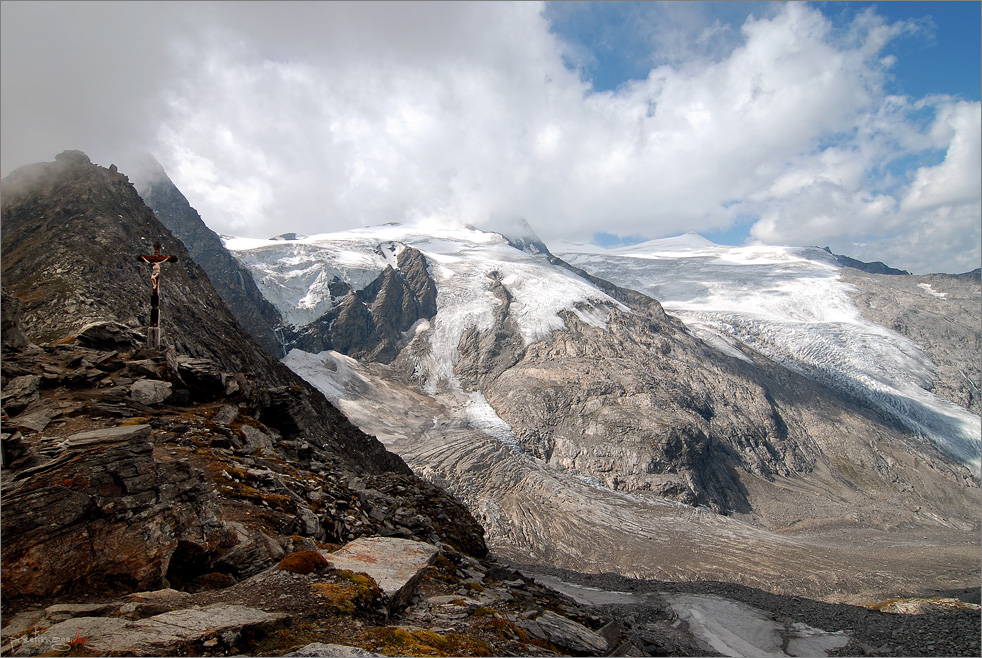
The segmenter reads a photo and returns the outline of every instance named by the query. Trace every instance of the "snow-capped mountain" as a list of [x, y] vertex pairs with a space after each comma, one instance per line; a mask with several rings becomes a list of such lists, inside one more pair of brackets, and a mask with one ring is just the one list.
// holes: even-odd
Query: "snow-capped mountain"
[[[916, 343], [867, 319], [857, 309], [832, 255], [820, 250], [719, 247], [694, 234], [612, 251], [564, 243], [545, 250], [534, 234], [517, 239], [468, 227], [387, 225], [340, 233], [271, 240], [225, 239], [287, 323], [287, 365], [327, 394], [355, 423], [401, 455], [417, 472], [451, 490], [483, 521], [495, 550], [519, 559], [668, 579], [701, 578], [733, 580], [781, 591], [807, 590], [819, 596], [911, 582], [921, 576], [904, 542], [937, 535], [961, 561], [978, 528], [979, 417], [929, 393], [936, 365]], [[889, 533], [891, 564], [867, 573], [862, 543]], [[839, 532], [835, 541], [815, 532]]]

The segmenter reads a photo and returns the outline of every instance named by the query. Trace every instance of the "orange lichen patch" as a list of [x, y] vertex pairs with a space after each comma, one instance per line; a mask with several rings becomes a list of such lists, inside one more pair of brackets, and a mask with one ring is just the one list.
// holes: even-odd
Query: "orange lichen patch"
[[412, 631], [398, 627], [383, 627], [368, 630], [357, 637], [362, 647], [389, 656], [490, 656], [494, 655], [490, 647], [482, 640], [458, 633], [443, 635], [425, 629]]
[[138, 416], [129, 418], [119, 423], [120, 426], [126, 426], [143, 424], [147, 423], [150, 419], [150, 417], [142, 417]]
[[307, 574], [324, 569], [330, 566], [330, 562], [318, 551], [298, 551], [287, 555], [280, 561], [279, 570], [302, 574]]

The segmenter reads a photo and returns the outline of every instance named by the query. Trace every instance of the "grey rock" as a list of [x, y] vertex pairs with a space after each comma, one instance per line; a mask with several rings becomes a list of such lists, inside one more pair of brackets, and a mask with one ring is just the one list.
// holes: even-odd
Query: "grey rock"
[[80, 449], [97, 445], [139, 441], [149, 436], [151, 431], [151, 426], [147, 424], [139, 424], [135, 425], [126, 425], [89, 431], [75, 434], [68, 437], [66, 444], [68, 448]]
[[119, 603], [108, 603], [57, 604], [45, 608], [45, 617], [54, 623], [63, 621], [70, 618], [77, 617], [93, 617], [108, 616], [119, 608]]
[[65, 648], [68, 642], [78, 636], [87, 638], [85, 646], [96, 655], [124, 654], [139, 655], [170, 655], [188, 650], [189, 645], [215, 637], [236, 637], [245, 629], [271, 629], [286, 619], [288, 615], [268, 613], [251, 607], [220, 603], [200, 608], [196, 607], [172, 611], [134, 622], [120, 618], [78, 617], [51, 626], [30, 643], [24, 643], [14, 654], [19, 656], [36, 655]]
[[547, 611], [533, 620], [520, 621], [519, 625], [527, 630], [530, 634], [576, 653], [589, 654], [594, 654], [606, 652], [608, 648], [607, 640], [577, 622], [570, 620], [551, 611]]
[[245, 578], [256, 574], [280, 560], [285, 554], [284, 549], [273, 539], [262, 533], [258, 533], [256, 536], [231, 548], [215, 562], [217, 568], [231, 570], [239, 578]]
[[146, 344], [146, 336], [121, 323], [112, 321], [99, 321], [84, 326], [79, 332], [76, 338], [77, 345], [103, 350], [123, 351], [128, 352], [139, 349]]
[[61, 414], [60, 410], [49, 407], [26, 412], [14, 418], [9, 422], [15, 427], [28, 429], [41, 433], [54, 418]]
[[172, 383], [159, 380], [142, 379], [133, 383], [130, 388], [130, 396], [133, 400], [142, 404], [151, 405], [157, 404], [166, 400], [172, 394]]
[[27, 408], [31, 403], [37, 401], [40, 397], [39, 389], [40, 377], [36, 375], [24, 375], [11, 378], [0, 392], [0, 404], [9, 415], [15, 415]]
[[306, 657], [311, 658], [318, 657], [333, 658], [378, 656], [382, 655], [357, 647], [335, 644], [313, 643], [294, 651], [284, 655], [289, 656]]
[[251, 425], [242, 425], [239, 430], [245, 442], [244, 450], [250, 453], [256, 450], [263, 449], [268, 449], [273, 447], [273, 442], [271, 437], [261, 430]]
[[239, 416], [239, 410], [236, 406], [230, 405], [222, 405], [212, 418], [215, 423], [224, 426], [230, 425]]

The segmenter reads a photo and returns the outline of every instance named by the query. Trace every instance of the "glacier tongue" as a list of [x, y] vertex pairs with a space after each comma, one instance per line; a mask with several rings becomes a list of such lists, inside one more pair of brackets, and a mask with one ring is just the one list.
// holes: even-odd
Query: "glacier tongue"
[[715, 332], [720, 338], [710, 343], [733, 357], [733, 340], [807, 376], [870, 401], [905, 422], [910, 429], [932, 441], [938, 448], [979, 474], [982, 425], [976, 415], [927, 391], [932, 382], [935, 366], [921, 348], [906, 337], [865, 319], [849, 297], [850, 287], [840, 280], [838, 267], [820, 249], [777, 247], [727, 247], [685, 236], [611, 250], [566, 242], [554, 251], [570, 263], [621, 286], [641, 291], [659, 300], [667, 311], [702, 333]]

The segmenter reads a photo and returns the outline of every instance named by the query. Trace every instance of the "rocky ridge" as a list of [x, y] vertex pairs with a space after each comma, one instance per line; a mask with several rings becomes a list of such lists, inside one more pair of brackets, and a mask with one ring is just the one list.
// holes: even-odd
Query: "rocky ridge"
[[146, 205], [153, 210], [156, 218], [184, 243], [194, 261], [203, 268], [216, 290], [242, 326], [266, 351], [278, 359], [284, 355], [277, 332], [282, 324], [282, 319], [275, 307], [266, 300], [259, 291], [250, 273], [225, 249], [219, 236], [208, 228], [155, 159], [147, 155], [135, 184], [136, 188]]

